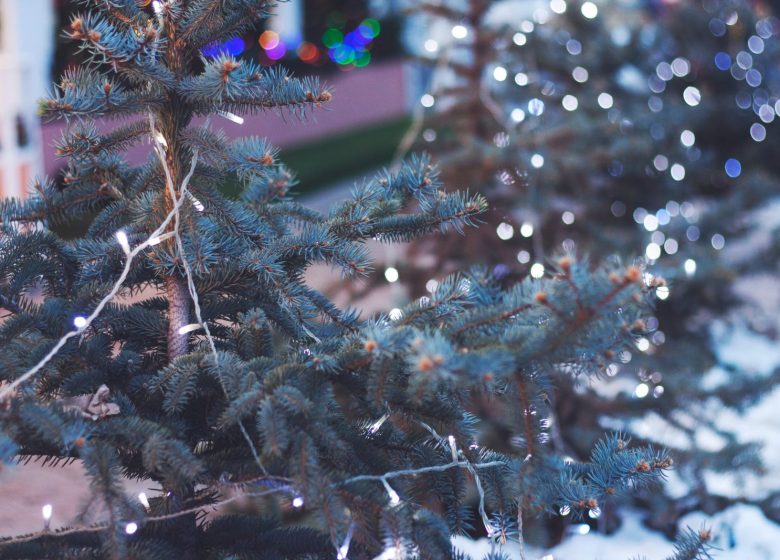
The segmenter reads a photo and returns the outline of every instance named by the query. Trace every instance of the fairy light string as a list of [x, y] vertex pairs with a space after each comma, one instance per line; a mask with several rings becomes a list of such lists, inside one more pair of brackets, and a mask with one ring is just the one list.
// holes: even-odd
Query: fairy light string
[[[197, 323], [204, 331], [215, 365], [215, 370], [225, 397], [229, 400], [230, 396], [221, 373], [219, 362], [219, 355], [208, 325], [203, 319], [198, 293], [195, 285], [191, 268], [187, 258], [180, 232], [180, 214], [178, 210], [181, 206], [182, 201], [190, 194], [188, 190], [189, 183], [196, 169], [198, 156], [198, 148], [194, 149], [189, 171], [183, 180], [179, 192], [178, 197], [173, 183], [172, 174], [165, 157], [164, 152], [165, 146], [159, 135], [155, 133], [154, 120], [151, 112], [149, 116], [152, 134], [155, 144], [155, 150], [165, 174], [167, 188], [177, 210], [174, 214], [173, 234], [179, 255], [186, 277], [189, 295], [192, 301]], [[255, 446], [241, 419], [238, 419], [238, 425], [256, 463], [262, 472], [267, 473]], [[184, 325], [179, 329], [187, 329], [190, 325]], [[207, 120], [203, 127], [208, 127], [209, 121]], [[195, 200], [194, 205], [200, 204]]]

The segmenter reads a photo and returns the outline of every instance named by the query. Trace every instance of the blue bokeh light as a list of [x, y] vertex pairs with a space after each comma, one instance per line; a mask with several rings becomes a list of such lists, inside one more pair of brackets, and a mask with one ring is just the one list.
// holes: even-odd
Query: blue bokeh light
[[724, 52], [718, 52], [715, 56], [714, 61], [715, 65], [719, 70], [724, 71], [728, 71], [731, 66], [732, 61], [730, 55]]
[[726, 162], [724, 166], [725, 171], [727, 175], [731, 178], [735, 178], [739, 176], [742, 171], [742, 167], [740, 161], [733, 158], [729, 158]]

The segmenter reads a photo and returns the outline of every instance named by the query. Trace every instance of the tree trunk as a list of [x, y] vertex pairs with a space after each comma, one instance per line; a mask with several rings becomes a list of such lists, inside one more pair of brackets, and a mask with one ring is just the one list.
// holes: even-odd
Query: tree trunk
[[165, 290], [168, 303], [167, 353], [169, 362], [186, 353], [188, 349], [188, 335], [179, 333], [179, 328], [190, 323], [189, 316], [189, 297], [186, 281], [178, 275], [165, 276]]

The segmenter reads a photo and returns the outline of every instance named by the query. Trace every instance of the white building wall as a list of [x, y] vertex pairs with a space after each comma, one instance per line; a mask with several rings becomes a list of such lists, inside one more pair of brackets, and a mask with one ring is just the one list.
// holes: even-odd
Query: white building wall
[[[49, 88], [51, 62], [54, 43], [54, 19], [53, 0], [0, 0], [0, 197], [24, 197], [31, 179], [43, 172], [40, 123], [36, 113], [37, 100], [44, 96]], [[27, 144], [20, 145], [19, 126], [25, 129]]]

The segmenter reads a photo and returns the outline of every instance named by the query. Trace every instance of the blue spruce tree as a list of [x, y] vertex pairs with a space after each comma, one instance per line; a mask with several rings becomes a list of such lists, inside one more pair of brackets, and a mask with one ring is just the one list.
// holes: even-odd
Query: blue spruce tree
[[[51, 467], [81, 460], [92, 484], [78, 523], [0, 539], [1, 558], [246, 558], [281, 559], [464, 558], [452, 548], [450, 536], [472, 530], [493, 539], [492, 559], [507, 558], [501, 549], [508, 539], [522, 539], [522, 516], [547, 514], [597, 517], [604, 504], [625, 491], [656, 481], [673, 463], [665, 452], [630, 445], [620, 434], [605, 436], [585, 462], [567, 463], [549, 444], [547, 416], [562, 369], [588, 374], [603, 368], [603, 356], [630, 342], [646, 309], [647, 290], [638, 267], [595, 267], [563, 255], [552, 278], [525, 281], [503, 291], [485, 271], [476, 270], [446, 279], [433, 296], [392, 315], [361, 321], [354, 311], [340, 309], [305, 283], [306, 268], [313, 263], [328, 263], [350, 278], [370, 271], [364, 240], [405, 241], [433, 231], [461, 230], [474, 222], [487, 205], [481, 197], [441, 191], [435, 170], [426, 158], [411, 158], [395, 173], [385, 172], [356, 188], [352, 196], [323, 215], [298, 204], [287, 194], [296, 181], [264, 139], [251, 137], [229, 142], [212, 124], [211, 117], [280, 109], [302, 117], [332, 97], [317, 83], [225, 55], [203, 58], [202, 48], [240, 33], [266, 14], [269, 4], [255, 0], [172, 0], [148, 3], [131, 0], [85, 0], [88, 11], [73, 18], [66, 33], [89, 55], [90, 63], [66, 74], [40, 112], [70, 123], [57, 149], [69, 162], [60, 184], [37, 182], [31, 199], [0, 204], [0, 304], [6, 313], [0, 325], [0, 465], [36, 459]], [[478, 391], [511, 410], [514, 447], [499, 454], [475, 441], [480, 420], [465, 408]], [[707, 532], [688, 534], [675, 559], [706, 554]], [[237, 496], [258, 499], [255, 511], [210, 517], [207, 512], [235, 501]], [[127, 478], [152, 482], [160, 489], [143, 502], [126, 494], [122, 481]], [[151, 142], [150, 157], [142, 166], [131, 166], [121, 155], [130, 145]], [[57, 233], [58, 225], [88, 222], [85, 233], [69, 240]], [[221, 195], [220, 186], [237, 178], [244, 187], [236, 200]], [[97, 129], [95, 117], [122, 118], [110, 133]], [[467, 493], [474, 487], [479, 498], [473, 509]]]

